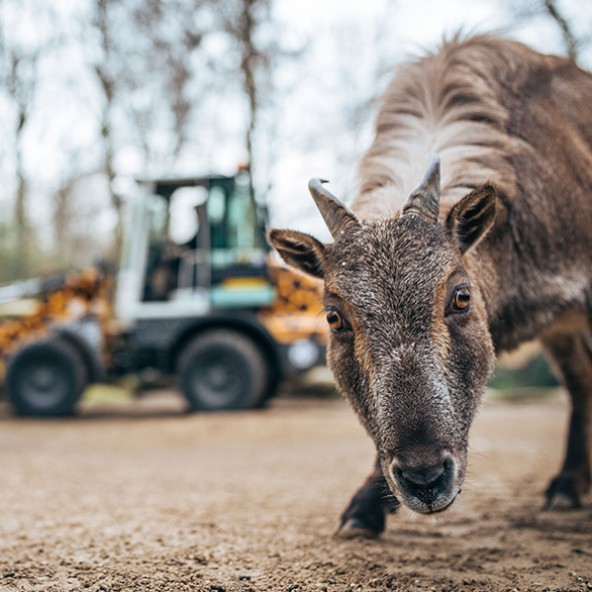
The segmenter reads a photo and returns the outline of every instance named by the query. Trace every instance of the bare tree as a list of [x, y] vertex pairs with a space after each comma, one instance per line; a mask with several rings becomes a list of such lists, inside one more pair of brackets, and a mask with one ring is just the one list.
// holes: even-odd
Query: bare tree
[[[89, 0], [87, 5], [71, 13], [77, 16], [73, 27], [65, 26], [61, 10], [54, 35], [66, 37], [65, 48], [80, 48], [86, 58], [84, 70], [67, 74], [65, 80], [91, 79], [96, 85], [91, 94], [80, 95], [84, 111], [95, 117], [99, 150], [87, 150], [83, 160], [64, 156], [75, 147], [80, 151], [81, 143], [60, 145], [61, 174], [54, 194], [54, 233], [59, 259], [65, 260], [75, 233], [72, 229], [79, 222], [76, 201], [81, 192], [79, 178], [86, 178], [89, 171], [101, 171], [109, 188], [110, 205], [118, 221], [114, 234], [114, 257], [119, 253], [122, 237], [123, 196], [118, 193], [119, 157], [124, 149], [141, 150], [146, 171], [152, 162], [174, 168], [176, 160], [186, 154], [188, 145], [204, 135], [198, 134], [196, 124], [201, 102], [213, 85], [224, 93], [229, 86], [242, 92], [248, 120], [245, 131], [245, 144], [251, 163], [255, 158], [254, 140], [263, 96], [270, 87], [268, 74], [274, 53], [267, 38], [258, 34], [269, 20], [272, 0]], [[38, 184], [36, 178], [27, 179], [27, 169], [33, 172], [24, 140], [28, 127], [34, 135], [37, 129], [29, 126], [43, 123], [35, 118], [38, 92], [47, 81], [46, 43], [23, 44], [12, 34], [8, 43], [4, 34], [8, 25], [0, 17], [0, 95], [6, 96], [10, 105], [12, 142], [3, 142], [14, 172], [14, 251], [19, 255], [13, 272], [21, 276], [31, 271], [29, 263], [34, 231], [31, 226], [32, 217], [27, 201], [28, 185]], [[232, 49], [220, 57], [219, 43], [210, 53], [204, 41], [213, 32]], [[32, 9], [28, 15], [28, 26], [36, 28], [40, 11]], [[10, 14], [18, 14], [19, 0], [0, 0], [0, 9], [7, 4], [17, 7]], [[78, 91], [88, 92], [88, 85], [73, 85], [68, 91], [70, 96]], [[42, 39], [52, 29], [41, 17]], [[209, 122], [198, 122], [207, 131]], [[10, 118], [3, 112], [3, 122]]]
[[577, 62], [579, 58], [579, 46], [580, 42], [574, 33], [570, 24], [564, 14], [562, 13], [555, 0], [541, 0], [543, 10], [555, 21], [560, 28], [567, 55], [573, 60]]
[[117, 84], [118, 78], [116, 69], [118, 62], [114, 41], [115, 32], [113, 27], [111, 9], [117, 4], [117, 0], [93, 0], [93, 8], [92, 25], [98, 34], [100, 57], [93, 62], [92, 67], [102, 95], [102, 107], [100, 121], [100, 132], [103, 148], [103, 160], [102, 167], [108, 183], [112, 208], [116, 211], [117, 221], [114, 239], [115, 258], [119, 255], [122, 239], [122, 218], [123, 202], [122, 198], [115, 190], [115, 157], [116, 147], [113, 117], [118, 88]]
[[269, 45], [265, 47], [258, 40], [258, 33], [263, 24], [269, 20], [272, 0], [233, 0], [220, 3], [221, 12], [225, 29], [230, 35], [238, 50], [239, 60], [239, 70], [241, 78], [243, 91], [248, 105], [248, 119], [245, 136], [245, 145], [250, 166], [252, 170], [256, 169], [255, 156], [255, 137], [262, 100], [263, 91], [270, 92], [270, 70], [272, 62], [272, 56], [277, 47]]
[[18, 50], [11, 54], [11, 65], [7, 82], [7, 87], [16, 107], [16, 123], [14, 129], [15, 151], [15, 172], [17, 184], [14, 205], [14, 218], [16, 238], [15, 276], [26, 276], [30, 269], [30, 247], [32, 236], [28, 216], [27, 193], [27, 180], [24, 167], [23, 146], [23, 133], [27, 124], [35, 96], [37, 76], [38, 53], [19, 54]]
[[30, 259], [32, 235], [29, 221], [27, 200], [28, 188], [24, 162], [23, 137], [32, 112], [37, 88], [39, 59], [42, 51], [42, 47], [26, 47], [13, 40], [9, 41], [6, 34], [7, 23], [0, 21], [0, 83], [13, 108], [13, 120], [11, 126], [14, 161], [15, 193], [13, 204], [13, 221], [15, 238], [14, 253], [12, 264], [12, 277], [26, 276], [30, 269]]
[[[172, 159], [178, 158], [188, 138], [191, 116], [199, 104], [199, 93], [195, 88], [195, 74], [193, 61], [208, 31], [199, 17], [208, 3], [204, 0], [147, 0], [138, 4], [132, 11], [132, 21], [137, 33], [143, 40], [144, 59], [137, 60], [144, 65], [130, 80], [131, 86], [138, 88], [145, 81], [156, 76], [159, 93], [162, 99], [159, 109], [167, 108], [172, 117], [172, 134], [174, 139], [170, 155]], [[147, 111], [132, 108], [132, 115], [138, 127], [147, 156], [150, 151], [145, 132], [149, 124]]]
[[256, 39], [256, 33], [260, 22], [262, 10], [269, 8], [269, 0], [241, 0], [234, 23], [230, 22], [230, 29], [239, 45], [241, 57], [240, 66], [245, 94], [248, 102], [248, 111], [249, 117], [246, 135], [246, 144], [250, 164], [253, 159], [253, 137], [257, 124], [257, 120], [260, 103], [260, 89], [257, 81], [258, 75], [266, 71], [269, 65], [268, 55], [257, 46]]
[[[87, 266], [92, 262], [105, 257], [105, 251], [108, 245], [108, 237], [103, 233], [99, 232], [97, 221], [105, 211], [105, 203], [108, 198], [105, 191], [104, 178], [99, 172], [87, 174], [82, 172], [78, 173], [73, 168], [68, 178], [64, 179], [54, 195], [53, 226], [55, 237], [55, 265], [59, 268], [78, 268]], [[88, 199], [89, 192], [93, 195], [93, 200]]]
[[[512, 21], [512, 28], [516, 29], [526, 24], [530, 25], [535, 18], [550, 18], [558, 28], [566, 54], [576, 62], [581, 60], [585, 49], [589, 46], [592, 41], [590, 33], [579, 31], [574, 19], [566, 9], [566, 5], [554, 0], [521, 0], [517, 2], [513, 0], [503, 0], [502, 5], [506, 10]], [[589, 27], [585, 28], [589, 32]]]

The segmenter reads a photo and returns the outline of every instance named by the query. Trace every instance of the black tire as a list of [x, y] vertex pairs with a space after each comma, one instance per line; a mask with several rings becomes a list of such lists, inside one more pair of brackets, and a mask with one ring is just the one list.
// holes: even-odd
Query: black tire
[[192, 339], [181, 353], [178, 364], [178, 372], [182, 392], [193, 410], [206, 411], [232, 410], [254, 408], [260, 405], [266, 393], [270, 374], [266, 358], [256, 343], [243, 334], [229, 329], [210, 330]]
[[73, 345], [62, 339], [50, 339], [31, 343], [19, 350], [10, 360], [7, 367], [6, 384], [9, 399], [17, 412], [22, 415], [44, 417], [52, 417], [70, 415], [88, 382], [88, 369], [82, 356]]

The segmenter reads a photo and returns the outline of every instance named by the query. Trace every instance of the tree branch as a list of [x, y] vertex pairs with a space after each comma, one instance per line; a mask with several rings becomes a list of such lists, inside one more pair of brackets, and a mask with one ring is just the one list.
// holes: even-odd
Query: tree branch
[[579, 55], [579, 43], [567, 21], [560, 11], [555, 0], [543, 0], [543, 4], [546, 11], [557, 23], [561, 30], [564, 42], [566, 46], [567, 54], [573, 61], [577, 62]]

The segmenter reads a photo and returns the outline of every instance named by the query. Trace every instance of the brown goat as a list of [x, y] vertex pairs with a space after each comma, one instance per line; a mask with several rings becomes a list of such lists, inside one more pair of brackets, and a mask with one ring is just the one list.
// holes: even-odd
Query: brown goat
[[[461, 490], [466, 468], [469, 429], [494, 364], [495, 354], [536, 338], [540, 340], [571, 395], [572, 409], [565, 463], [546, 491], [547, 506], [578, 505], [591, 484], [590, 461], [592, 379], [592, 77], [567, 59], [536, 53], [520, 43], [484, 36], [448, 42], [439, 52], [403, 67], [387, 90], [378, 116], [375, 141], [361, 162], [361, 190], [350, 211], [325, 189], [320, 180], [312, 180], [309, 188], [333, 236], [333, 244], [323, 244], [305, 233], [274, 229], [269, 239], [287, 262], [324, 281], [327, 320], [331, 329], [328, 359], [338, 385], [374, 441], [378, 455], [374, 472], [354, 497], [342, 517], [342, 535], [378, 535], [384, 528], [386, 515], [402, 504], [420, 513], [446, 510]], [[435, 152], [420, 186], [413, 190], [428, 157]]]

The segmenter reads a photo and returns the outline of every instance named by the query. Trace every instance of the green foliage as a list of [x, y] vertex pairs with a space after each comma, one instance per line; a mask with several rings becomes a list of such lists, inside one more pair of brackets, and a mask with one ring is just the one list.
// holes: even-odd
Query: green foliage
[[523, 366], [519, 368], [510, 368], [498, 365], [495, 371], [494, 375], [489, 384], [493, 388], [503, 390], [508, 390], [520, 388], [533, 387], [549, 388], [558, 386], [558, 382], [551, 370], [546, 360], [542, 355], [538, 355], [530, 360]]
[[13, 279], [15, 279], [16, 266], [15, 262], [16, 260], [15, 235], [11, 225], [5, 222], [0, 222], [0, 283], [4, 283]]
[[23, 261], [18, 251], [17, 246], [16, 233], [13, 224], [5, 221], [0, 223], [0, 284], [4, 284], [9, 282], [66, 270], [70, 267], [65, 261], [59, 260], [52, 249], [43, 248], [37, 239], [34, 231], [29, 232], [28, 260], [25, 270]]

